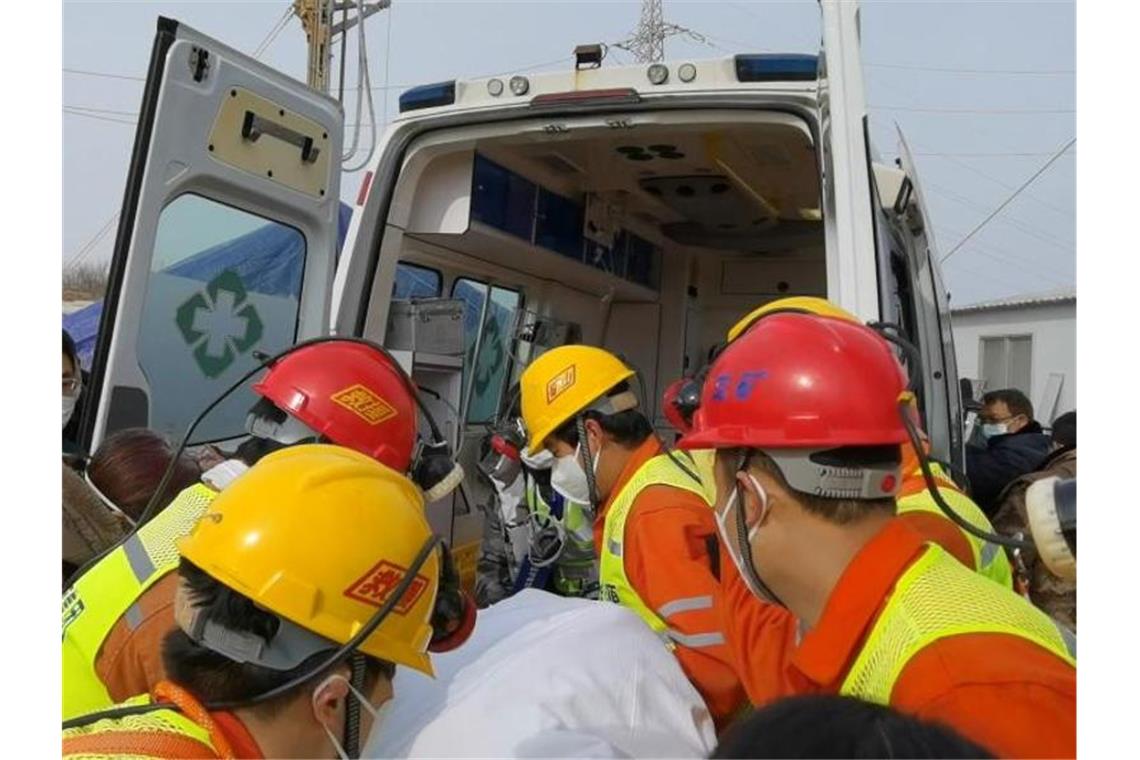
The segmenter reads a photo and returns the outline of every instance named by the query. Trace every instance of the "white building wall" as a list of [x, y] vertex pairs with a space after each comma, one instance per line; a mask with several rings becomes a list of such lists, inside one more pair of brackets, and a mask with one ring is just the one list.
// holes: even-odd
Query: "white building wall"
[[[1035, 406], [1039, 404], [1050, 373], [1062, 373], [1064, 377], [1055, 415], [1076, 409], [1076, 303], [1070, 302], [952, 313], [952, 323], [959, 376], [976, 380], [980, 375], [981, 337], [1032, 335], [1031, 384], [1028, 394]], [[1045, 424], [1052, 420], [1040, 420]]]

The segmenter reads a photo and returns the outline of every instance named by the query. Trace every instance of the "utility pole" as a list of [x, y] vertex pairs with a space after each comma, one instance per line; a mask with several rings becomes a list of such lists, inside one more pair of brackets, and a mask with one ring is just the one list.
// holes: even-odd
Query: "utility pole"
[[[392, 0], [378, 0], [370, 3], [354, 0], [293, 0], [293, 13], [300, 19], [308, 40], [308, 56], [307, 83], [312, 88], [325, 93], [330, 92], [330, 73], [334, 35], [344, 34], [361, 20], [389, 7]], [[347, 18], [347, 12], [355, 8], [356, 14], [351, 18]], [[338, 12], [343, 20], [338, 22], [334, 20]]]
[[654, 63], [663, 61], [665, 57], [664, 44], [666, 37], [681, 34], [703, 43], [708, 41], [701, 35], [689, 29], [664, 21], [663, 0], [642, 0], [640, 19], [636, 30], [631, 37], [612, 46], [631, 52], [637, 61], [643, 63]]

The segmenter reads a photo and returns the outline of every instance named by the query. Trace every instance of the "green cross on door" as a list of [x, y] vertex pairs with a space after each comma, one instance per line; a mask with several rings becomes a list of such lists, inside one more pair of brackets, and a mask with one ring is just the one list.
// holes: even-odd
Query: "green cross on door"
[[219, 376], [232, 365], [238, 356], [250, 350], [262, 337], [264, 325], [252, 303], [246, 303], [247, 292], [239, 276], [232, 270], [224, 270], [206, 285], [205, 290], [195, 294], [177, 308], [175, 321], [187, 345], [192, 348], [195, 361], [205, 376], [212, 379]]

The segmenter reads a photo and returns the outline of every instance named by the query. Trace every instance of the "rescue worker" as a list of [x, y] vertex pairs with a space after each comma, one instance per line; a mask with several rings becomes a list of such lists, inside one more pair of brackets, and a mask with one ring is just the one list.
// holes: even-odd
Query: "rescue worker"
[[[765, 316], [724, 350], [710, 368], [691, 433], [682, 439], [681, 448], [716, 448], [717, 518], [723, 544], [749, 593], [762, 601], [756, 626], [730, 631], [729, 642], [751, 697], [761, 704], [796, 693], [834, 693], [857, 697], [947, 725], [1002, 757], [1075, 756], [1075, 638], [1019, 596], [971, 572], [895, 514], [894, 494], [900, 478], [900, 444], [908, 437], [901, 417], [910, 401], [903, 372], [890, 345], [872, 329], [833, 317], [787, 313]], [[782, 605], [790, 614], [771, 612]]]
[[[176, 624], [161, 643], [170, 680], [158, 683], [149, 694], [125, 701], [119, 708], [152, 709], [131, 715], [87, 716], [63, 731], [63, 757], [276, 757], [325, 758], [357, 756], [360, 740], [379, 730], [393, 696], [391, 682], [397, 665], [433, 675], [427, 646], [433, 637], [433, 611], [444, 563], [424, 514], [422, 494], [405, 476], [364, 455], [342, 447], [321, 444], [297, 446], [270, 454], [213, 500], [192, 534], [180, 540]], [[410, 572], [414, 576], [385, 616], [378, 614]]]
[[740, 682], [733, 669], [718, 620], [719, 591], [716, 529], [713, 514], [688, 455], [665, 451], [627, 382], [636, 373], [617, 358], [600, 348], [572, 344], [550, 350], [533, 361], [521, 375], [521, 410], [532, 453], [545, 449], [553, 455], [551, 486], [572, 501], [594, 505], [593, 542], [599, 553], [600, 598], [623, 604], [635, 612], [673, 649], [683, 670], [703, 697], [717, 723], [723, 725], [744, 700]]
[[[1013, 568], [1006, 553], [1000, 545], [983, 539], [963, 529], [945, 514], [929, 492], [915, 453], [909, 442], [902, 443], [901, 483], [896, 496], [896, 511], [928, 540], [934, 541], [967, 567], [1007, 588], [1013, 588]], [[745, 333], [763, 317], [780, 313], [805, 313], [841, 319], [856, 324], [861, 324], [856, 316], [824, 299], [807, 296], [796, 296], [774, 301], [756, 309], [735, 324], [726, 335], [729, 344]], [[973, 526], [986, 533], [995, 533], [993, 526], [977, 504], [955, 483], [938, 463], [930, 462], [931, 467], [941, 496], [955, 512]], [[925, 441], [916, 404], [912, 408], [912, 419]], [[690, 415], [695, 411], [689, 403]], [[930, 452], [926, 441], [925, 452]]]
[[[159, 654], [159, 642], [172, 627], [174, 591], [177, 585], [175, 540], [187, 534], [219, 492], [245, 472], [251, 463], [232, 458], [204, 473], [202, 481], [180, 493], [172, 503], [84, 573], [63, 595], [63, 713], [65, 718], [96, 710], [148, 690], [165, 677], [165, 666]], [[247, 429], [254, 437], [241, 448], [263, 451], [308, 440], [327, 440], [358, 451], [401, 473], [430, 470], [437, 474], [449, 464], [424, 465], [417, 436], [417, 409], [410, 380], [393, 360], [374, 347], [356, 341], [328, 340], [301, 347], [274, 363], [253, 390], [261, 397], [248, 416]], [[450, 475], [439, 483], [420, 482], [432, 494], [454, 482]], [[450, 600], [456, 619], [463, 619], [465, 602], [457, 595]]]
[[572, 501], [551, 487], [552, 456], [544, 449], [532, 455], [527, 449], [516, 407], [508, 412], [510, 416], [494, 429], [485, 444], [486, 452], [479, 465], [479, 470], [488, 477], [495, 489], [497, 502], [485, 510], [484, 532], [476, 584], [476, 598], [482, 608], [527, 588], [545, 589], [566, 597], [597, 598], [598, 586], [597, 560], [593, 542], [593, 516], [588, 505]]

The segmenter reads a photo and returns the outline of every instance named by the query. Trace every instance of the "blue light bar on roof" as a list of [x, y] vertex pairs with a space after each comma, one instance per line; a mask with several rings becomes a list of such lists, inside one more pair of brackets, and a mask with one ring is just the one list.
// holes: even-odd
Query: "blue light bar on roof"
[[818, 65], [818, 56], [806, 54], [737, 54], [735, 58], [735, 68], [738, 81], [743, 82], [809, 81], [817, 79]]
[[401, 113], [408, 111], [453, 104], [455, 100], [455, 80], [419, 86], [404, 91], [399, 98], [399, 109]]

